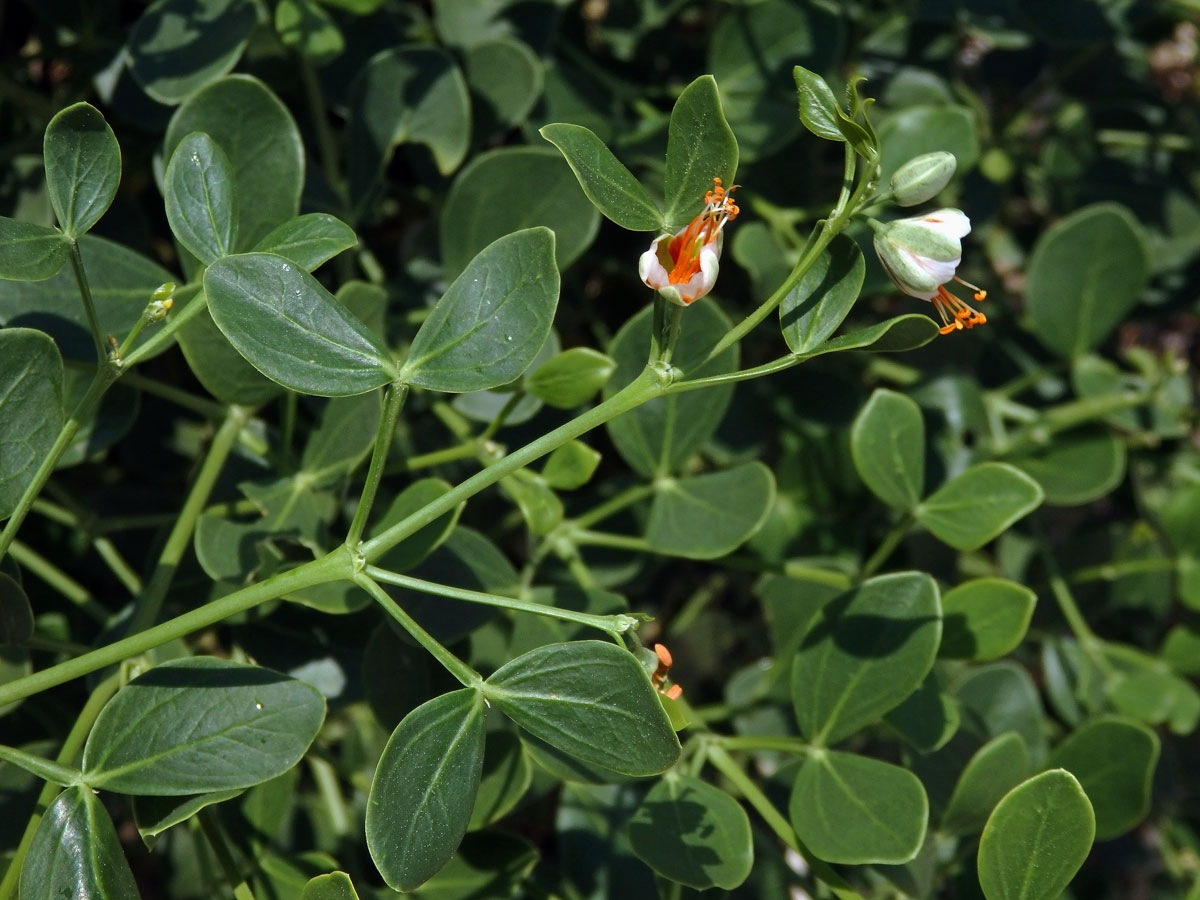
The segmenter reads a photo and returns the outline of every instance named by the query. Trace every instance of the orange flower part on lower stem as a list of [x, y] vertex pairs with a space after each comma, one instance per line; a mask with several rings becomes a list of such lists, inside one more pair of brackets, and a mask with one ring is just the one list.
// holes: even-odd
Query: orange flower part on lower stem
[[[957, 330], [967, 329], [987, 323], [986, 316], [949, 292], [944, 285], [940, 285], [931, 300], [943, 324], [938, 331], [944, 335]], [[984, 300], [987, 295], [986, 291], [954, 275], [953, 280], [974, 291], [973, 299], [977, 302]]]
[[656, 643], [654, 649], [659, 661], [656, 669], [651, 677], [652, 683], [657, 691], [672, 700], [676, 700], [683, 694], [683, 688], [676, 684], [664, 691], [663, 686], [673, 662], [670, 652], [664, 645]]

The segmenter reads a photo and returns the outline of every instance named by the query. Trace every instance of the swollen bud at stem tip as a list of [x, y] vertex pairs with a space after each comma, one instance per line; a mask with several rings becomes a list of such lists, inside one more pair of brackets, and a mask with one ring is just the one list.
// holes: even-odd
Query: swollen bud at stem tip
[[945, 151], [936, 151], [913, 158], [900, 167], [891, 177], [890, 186], [894, 200], [899, 206], [906, 207], [922, 203], [936, 196], [949, 182], [955, 173], [957, 162], [953, 154]]

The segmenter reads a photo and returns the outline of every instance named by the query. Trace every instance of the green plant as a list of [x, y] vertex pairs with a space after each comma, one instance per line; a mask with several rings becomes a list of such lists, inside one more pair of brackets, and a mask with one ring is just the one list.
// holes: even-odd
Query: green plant
[[[1191, 139], [1094, 127], [1065, 101], [1046, 126], [1040, 93], [1018, 103], [895, 64], [888, 36], [936, 26], [915, 13], [785, 2], [640, 7], [629, 23], [598, 5], [479, 3], [386, 4], [159, 0], [137, 16], [93, 107], [82, 73], [44, 99], [15, 64], [0, 84], [27, 115], [0, 129], [7, 217], [0, 217], [0, 712], [7, 722], [1, 774], [14, 811], [0, 898], [174, 896], [341, 898], [412, 891], [423, 897], [785, 896], [1046, 898], [1103, 894], [1104, 842], [1144, 825], [1164, 735], [1177, 737], [1138, 878], [1162, 867], [1156, 896], [1193, 896], [1200, 881], [1186, 767], [1175, 766], [1198, 722], [1199, 501], [1191, 378], [1177, 355], [1110, 338], [1134, 312], [1160, 329], [1189, 304], [1197, 202], [1172, 180]], [[1046, 61], [1040, 78], [1066, 92], [1102, 47], [1153, 32], [1134, 12], [1072, 0], [1073, 56]], [[1126, 165], [1115, 185], [1151, 184], [1168, 211], [1145, 225], [1106, 192], [1080, 192], [1089, 152]], [[25, 61], [66, 53], [81, 69], [114, 35], [84, 17], [66, 40], [29, 22]], [[960, 13], [970, 35], [1024, 50], [1060, 40], [1015, 11]], [[690, 72], [688, 28], [707, 37], [709, 74], [649, 87], [632, 76], [659, 63]], [[944, 288], [992, 262], [974, 310]], [[834, 91], [846, 59], [880, 77], [881, 111], [855, 75]], [[911, 301], [889, 316], [891, 287], [935, 305], [942, 327]], [[1146, 118], [1197, 123], [1163, 95]], [[1150, 21], [1179, 26], [1167, 3]]]

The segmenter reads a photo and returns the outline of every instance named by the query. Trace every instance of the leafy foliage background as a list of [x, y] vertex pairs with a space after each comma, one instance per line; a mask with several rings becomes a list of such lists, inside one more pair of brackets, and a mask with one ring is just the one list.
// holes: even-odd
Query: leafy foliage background
[[[1197, 16], [1186, 0], [972, 0], [968, 2], [376, 2], [370, 1], [9, 3], [0, 7], [0, 213], [12, 220], [0, 243], [48, 239], [23, 225], [77, 231], [104, 333], [124, 339], [161, 282], [204, 283], [211, 311], [119, 380], [73, 441], [2, 563], [0, 609], [7, 627], [32, 609], [33, 627], [5, 632], [0, 679], [7, 685], [333, 550], [353, 518], [387, 383], [422, 349], [432, 308], [463, 272], [539, 245], [562, 273], [554, 330], [537, 358], [477, 390], [459, 363], [422, 372], [400, 416], [369, 538], [636, 377], [652, 335], [651, 294], [636, 277], [655, 212], [630, 206], [622, 229], [599, 215], [542, 125], [568, 122], [594, 131], [655, 199], [665, 196], [669, 113], [685, 87], [710, 73], [738, 147], [738, 203], [713, 297], [685, 311], [676, 364], [697, 376], [770, 363], [800, 339], [771, 317], [710, 371], [695, 368], [718, 337], [779, 287], [843, 188], [843, 145], [811, 134], [798, 116], [794, 65], [826, 78], [840, 102], [857, 74], [880, 147], [880, 184], [912, 156], [947, 149], [959, 167], [936, 203], [965, 209], [973, 224], [960, 275], [988, 289], [987, 325], [898, 353], [832, 352], [760, 379], [659, 399], [483, 493], [393, 550], [386, 567], [432, 582], [602, 615], [647, 611], [640, 640], [669, 644], [685, 699], [684, 764], [663, 779], [541, 743], [535, 717], [508, 726], [387, 620], [379, 600], [345, 582], [309, 585], [138, 655], [132, 672], [188, 655], [227, 657], [291, 674], [287, 734], [299, 748], [268, 782], [210, 772], [222, 796], [180, 807], [154, 772], [120, 787], [115, 726], [97, 727], [79, 763], [102, 793], [68, 786], [53, 813], [68, 824], [109, 811], [141, 897], [332, 897], [379, 892], [389, 860], [372, 833], [436, 833], [437, 823], [373, 813], [367, 799], [392, 729], [438, 729], [444, 711], [488, 736], [477, 801], [452, 777], [471, 830], [448, 869], [405, 855], [400, 879], [423, 897], [785, 896], [938, 897], [1196, 897], [1200, 887], [1194, 756], [1200, 709], [1200, 462], [1194, 394], [1198, 328]], [[65, 257], [52, 240], [45, 257], [0, 248], [1, 374], [66, 362], [61, 390], [41, 383], [0, 407], [0, 511], [9, 514], [36, 459], [8, 455], [10, 435], [46, 449], [87, 387], [96, 356], [69, 263], [51, 280], [25, 280]], [[370, 363], [341, 379], [293, 365], [307, 346], [284, 345], [272, 376], [334, 400], [290, 392], [251, 367], [232, 331], [278, 350], [267, 314], [231, 325], [248, 251], [286, 246], [330, 262], [313, 276], [295, 269], [295, 291], [338, 297], [316, 330]], [[599, 636], [576, 626], [397, 588], [393, 600], [495, 686], [511, 691], [512, 660], [552, 643]], [[81, 99], [99, 108], [120, 145], [120, 188], [98, 221], [47, 188], [52, 116]], [[99, 668], [3, 709], [3, 744], [53, 758], [107, 670]], [[861, 290], [839, 334], [928, 309], [895, 291], [870, 249], [871, 229], [856, 219], [830, 255], [865, 253]], [[0, 845], [15, 853], [42, 786], [33, 774], [0, 762]], [[231, 218], [193, 234], [170, 198], [194, 195], [190, 157], [233, 199]], [[182, 544], [170, 538], [182, 504], [208, 478], [202, 510]], [[551, 319], [531, 313], [495, 341], [538, 335]], [[1032, 858], [1045, 868], [1032, 888], [1011, 880]], [[131, 883], [88, 885], [86, 896], [127, 896]], [[682, 225], [699, 197], [665, 197]], [[425, 783], [400, 766], [395, 796]], [[299, 212], [329, 217], [273, 234]], [[25, 858], [52, 860], [54, 846], [34, 843]], [[1030, 847], [1038, 826], [1064, 845]], [[839, 678], [871, 686], [838, 696]]]

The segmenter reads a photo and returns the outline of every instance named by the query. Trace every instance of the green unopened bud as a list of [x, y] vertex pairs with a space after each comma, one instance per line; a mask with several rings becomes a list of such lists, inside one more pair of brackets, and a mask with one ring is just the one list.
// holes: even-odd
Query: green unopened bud
[[890, 185], [894, 200], [900, 206], [907, 207], [922, 203], [936, 196], [949, 182], [955, 172], [957, 163], [954, 155], [944, 151], [936, 151], [913, 158], [903, 165], [891, 176]]
[[144, 312], [144, 317], [147, 322], [152, 323], [158, 322], [164, 319], [173, 304], [172, 295], [177, 285], [173, 282], [169, 282], [162, 285], [153, 292], [151, 299]]

